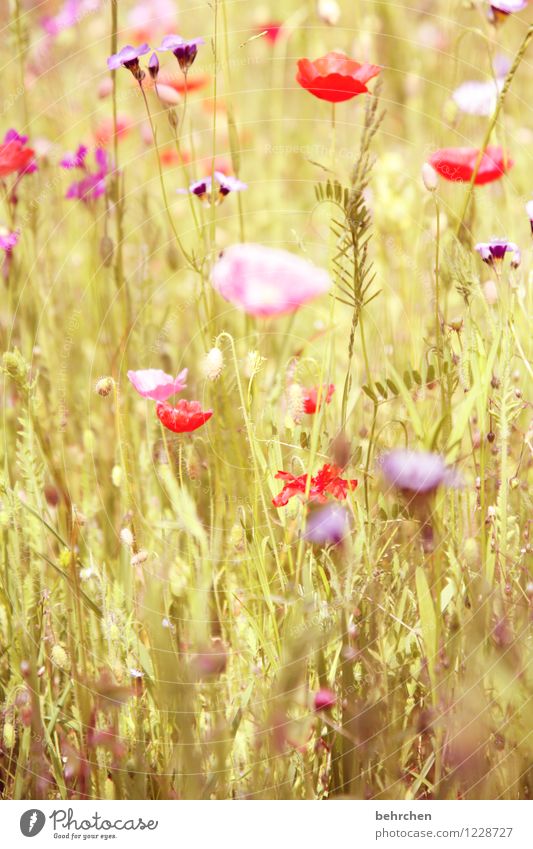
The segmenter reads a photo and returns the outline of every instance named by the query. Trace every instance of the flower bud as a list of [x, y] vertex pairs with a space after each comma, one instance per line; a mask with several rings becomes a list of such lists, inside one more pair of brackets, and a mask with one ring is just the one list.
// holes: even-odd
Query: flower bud
[[70, 660], [66, 651], [59, 643], [53, 646], [51, 653], [51, 659], [54, 665], [55, 666], [64, 671], [69, 671], [70, 667]]
[[327, 25], [334, 26], [338, 24], [340, 18], [341, 12], [338, 2], [335, 0], [318, 0], [317, 7], [317, 14], [321, 21]]
[[202, 365], [202, 369], [205, 376], [209, 381], [214, 381], [219, 377], [222, 372], [224, 364], [223, 354], [218, 347], [213, 347], [205, 356]]
[[436, 191], [438, 184], [438, 177], [437, 173], [433, 167], [429, 163], [425, 163], [422, 167], [422, 180], [427, 191], [432, 192]]
[[95, 389], [96, 393], [102, 397], [106, 397], [113, 391], [114, 383], [113, 378], [108, 376], [99, 379], [96, 384]]

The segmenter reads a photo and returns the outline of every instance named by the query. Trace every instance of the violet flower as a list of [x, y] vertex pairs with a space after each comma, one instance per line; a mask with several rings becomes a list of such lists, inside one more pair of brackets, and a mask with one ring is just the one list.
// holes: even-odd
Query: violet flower
[[[219, 171], [214, 171], [214, 179], [217, 190], [214, 203], [219, 204], [231, 191], [241, 191], [247, 188], [247, 185], [233, 176], [227, 176]], [[188, 189], [177, 189], [178, 193], [183, 194], [189, 193], [193, 194], [209, 207], [213, 198], [213, 181], [211, 175], [206, 177], [191, 184]]]
[[121, 67], [128, 69], [140, 84], [145, 76], [145, 72], [140, 68], [139, 61], [140, 56], [144, 55], [150, 51], [149, 45], [145, 43], [137, 47], [133, 47], [128, 45], [123, 48], [117, 53], [110, 56], [107, 60], [107, 65], [110, 70], [115, 70]]
[[150, 76], [153, 80], [156, 80], [159, 73], [160, 63], [159, 65], [159, 60], [155, 51], [150, 57], [148, 64], [148, 68]]
[[397, 449], [386, 454], [381, 461], [381, 468], [386, 481], [407, 495], [426, 497], [434, 493], [441, 485], [450, 486], [459, 486], [459, 477], [455, 471], [447, 467], [442, 456], [438, 454], [404, 449]]
[[205, 44], [205, 40], [201, 37], [189, 40], [184, 40], [180, 35], [171, 34], [164, 37], [158, 50], [162, 52], [171, 51], [176, 58], [183, 73], [186, 74], [196, 58], [199, 46]]
[[65, 196], [68, 199], [76, 199], [81, 200], [86, 203], [96, 200], [106, 192], [106, 178], [110, 172], [110, 168], [105, 151], [100, 148], [96, 148], [94, 156], [97, 168], [93, 173], [89, 171], [84, 161], [80, 167], [85, 171], [85, 175], [81, 180], [73, 182], [69, 187]]
[[492, 23], [496, 24], [501, 23], [510, 15], [523, 11], [528, 5], [528, 0], [491, 0], [489, 13]]
[[88, 148], [84, 145], [80, 144], [75, 152], [66, 154], [60, 161], [60, 166], [66, 169], [83, 168], [88, 151]]
[[322, 545], [338, 545], [345, 539], [350, 530], [349, 517], [348, 511], [339, 504], [332, 503], [313, 511], [308, 517], [304, 534], [304, 538], [310, 542]]
[[480, 255], [483, 261], [491, 266], [499, 266], [508, 252], [513, 253], [513, 258], [511, 262], [511, 267], [516, 269], [520, 265], [521, 259], [521, 253], [519, 247], [514, 243], [503, 239], [501, 240], [492, 240], [486, 243], [479, 243], [475, 245], [475, 249]]

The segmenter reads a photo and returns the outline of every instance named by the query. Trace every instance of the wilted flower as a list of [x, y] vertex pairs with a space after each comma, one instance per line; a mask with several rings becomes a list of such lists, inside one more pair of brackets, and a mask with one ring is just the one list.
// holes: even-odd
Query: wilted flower
[[381, 72], [381, 67], [367, 63], [361, 64], [348, 58], [345, 54], [338, 52], [331, 52], [314, 61], [305, 58], [298, 60], [298, 71], [296, 78], [298, 83], [316, 97], [332, 103], [346, 101], [360, 94], [368, 92], [366, 83]]
[[332, 284], [329, 274], [311, 263], [287, 251], [263, 246], [251, 243], [235, 244], [223, 252], [213, 269], [211, 278], [214, 288], [226, 299], [247, 313], [259, 317], [264, 317], [285, 314], [293, 312], [306, 303], [329, 290]]
[[171, 51], [177, 59], [182, 72], [186, 74], [196, 58], [199, 46], [205, 43], [204, 38], [197, 38], [189, 40], [184, 40], [181, 36], [172, 34], [164, 37], [158, 51]]
[[[348, 491], [355, 491], [358, 481], [353, 479], [349, 480], [340, 477], [342, 469], [336, 465], [325, 464], [315, 476], [311, 477], [309, 484], [308, 499], [320, 503], [326, 503], [328, 494], [339, 500], [344, 500], [347, 496]], [[308, 480], [308, 474], [296, 476], [284, 471], [278, 471], [274, 478], [285, 481], [282, 491], [272, 499], [272, 504], [276, 507], [285, 506], [293, 496], [305, 497]]]
[[337, 504], [332, 503], [314, 511], [308, 517], [304, 534], [304, 537], [307, 541], [323, 545], [339, 545], [349, 532], [350, 528], [348, 511], [343, 507]]
[[136, 390], [142, 397], [151, 399], [157, 401], [165, 401], [171, 396], [185, 389], [187, 385], [186, 381], [189, 369], [185, 368], [175, 378], [159, 369], [149, 369], [134, 371], [130, 370], [126, 373], [128, 378]]
[[[476, 148], [460, 147], [440, 149], [431, 155], [428, 162], [444, 179], [454, 182], [470, 182], [475, 171], [480, 155], [480, 150]], [[513, 160], [505, 156], [501, 146], [488, 146], [481, 157], [474, 182], [478, 185], [489, 183], [499, 179], [514, 165]]]
[[480, 255], [483, 261], [491, 266], [499, 266], [508, 252], [513, 253], [513, 258], [511, 262], [511, 267], [516, 269], [520, 265], [521, 259], [521, 253], [519, 247], [513, 242], [503, 240], [492, 240], [486, 243], [479, 243], [475, 245], [475, 249]]
[[[216, 189], [215, 199], [215, 203], [218, 204], [232, 191], [241, 191], [247, 188], [247, 185], [239, 180], [235, 177], [226, 175], [219, 171], [215, 171], [213, 176]], [[199, 198], [205, 205], [210, 206], [213, 199], [213, 180], [211, 176], [206, 177], [191, 184], [188, 190], [182, 189], [176, 190], [181, 194], [189, 192]]]
[[174, 407], [167, 403], [162, 402], [158, 402], [156, 408], [157, 417], [166, 428], [175, 433], [193, 432], [204, 424], [214, 415], [212, 410], [202, 410], [200, 403], [197, 401], [188, 401], [184, 399], [180, 399]]
[[459, 480], [456, 472], [447, 467], [442, 456], [434, 453], [403, 449], [399, 449], [390, 452], [382, 458], [381, 467], [384, 476], [388, 482], [406, 494], [425, 496], [435, 492], [440, 485], [454, 486], [458, 485]]
[[107, 60], [107, 65], [110, 70], [115, 70], [121, 67], [128, 69], [133, 75], [136, 80], [141, 83], [146, 73], [140, 69], [139, 58], [149, 52], [151, 47], [146, 43], [137, 47], [133, 47], [128, 45], [123, 48], [117, 53], [110, 56]]

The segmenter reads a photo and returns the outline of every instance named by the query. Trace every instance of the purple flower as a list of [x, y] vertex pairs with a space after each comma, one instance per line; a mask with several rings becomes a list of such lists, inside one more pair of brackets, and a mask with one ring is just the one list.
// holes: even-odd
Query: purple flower
[[492, 80], [483, 82], [479, 81], [467, 81], [462, 84], [454, 91], [452, 96], [454, 101], [461, 110], [468, 114], [479, 116], [488, 116], [492, 115], [496, 107], [498, 97], [503, 87], [503, 79], [498, 79], [496, 83]]
[[84, 145], [79, 145], [76, 151], [73, 153], [66, 154], [60, 161], [60, 166], [66, 169], [84, 168], [85, 159], [89, 149]]
[[520, 265], [521, 259], [521, 254], [520, 250], [516, 244], [507, 240], [503, 239], [501, 240], [492, 240], [486, 243], [480, 243], [476, 244], [475, 249], [480, 255], [483, 261], [489, 265], [494, 266], [495, 264], [499, 265], [503, 260], [507, 252], [513, 253], [513, 258], [511, 262], [511, 267], [516, 269]]
[[304, 537], [307, 541], [323, 545], [338, 545], [346, 537], [350, 530], [349, 515], [347, 510], [339, 504], [332, 503], [313, 511], [308, 517], [304, 534]]
[[199, 46], [205, 43], [204, 38], [197, 38], [189, 40], [184, 40], [181, 36], [172, 34], [164, 37], [158, 50], [162, 52], [171, 51], [177, 59], [183, 73], [186, 74], [196, 58]]
[[501, 23], [511, 14], [517, 13], [528, 7], [528, 0], [491, 0], [490, 7], [490, 14], [492, 22], [495, 24]]
[[149, 59], [148, 68], [151, 78], [155, 80], [158, 75], [160, 66], [158, 58], [156, 53], [154, 52]]
[[438, 454], [404, 449], [397, 449], [386, 454], [381, 461], [382, 472], [388, 483], [402, 491], [411, 495], [428, 496], [436, 491], [440, 485], [453, 486], [458, 486], [460, 482], [457, 473], [447, 467], [442, 456]]
[[20, 231], [10, 231], [0, 226], [0, 249], [4, 251], [6, 254], [10, 254], [20, 239]]
[[73, 182], [69, 187], [65, 197], [68, 199], [76, 199], [84, 201], [86, 203], [97, 199], [105, 193], [106, 189], [106, 178], [110, 171], [109, 165], [105, 151], [100, 148], [96, 148], [94, 156], [97, 168], [94, 172], [90, 172], [85, 164], [81, 166], [85, 169], [86, 175], [79, 181]]
[[138, 47], [133, 47], [128, 45], [123, 48], [117, 53], [110, 56], [107, 60], [107, 65], [110, 70], [115, 70], [123, 66], [130, 71], [138, 82], [141, 83], [145, 76], [145, 72], [141, 70], [139, 63], [139, 57], [149, 52], [151, 47], [145, 43]]
[[[241, 191], [247, 188], [247, 185], [233, 176], [227, 176], [221, 172], [215, 170], [214, 175], [214, 182], [218, 185], [216, 203], [220, 203], [231, 191]], [[196, 196], [207, 205], [211, 204], [212, 199], [213, 181], [211, 175], [206, 177], [191, 184], [188, 190], [179, 188], [178, 193], [183, 194], [188, 192]]]
[[41, 25], [47, 34], [53, 37], [58, 35], [64, 30], [73, 27], [87, 15], [97, 10], [100, 4], [100, 0], [66, 0], [58, 14], [54, 16], [48, 16], [41, 20]]

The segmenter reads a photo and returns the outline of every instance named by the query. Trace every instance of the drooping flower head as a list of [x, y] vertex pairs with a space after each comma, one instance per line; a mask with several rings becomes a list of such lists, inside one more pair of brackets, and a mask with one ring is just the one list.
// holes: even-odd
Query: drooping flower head
[[[348, 491], [355, 491], [358, 482], [354, 479], [349, 480], [341, 478], [342, 468], [331, 464], [325, 464], [310, 480], [308, 495], [309, 500], [318, 503], [326, 503], [329, 495], [338, 500], [344, 500], [347, 496]], [[294, 495], [305, 499], [308, 479], [307, 474], [296, 476], [284, 471], [278, 471], [274, 478], [285, 481], [280, 493], [272, 499], [272, 504], [276, 507], [285, 506]]]
[[382, 472], [387, 482], [405, 494], [411, 496], [428, 496], [432, 494], [442, 485], [455, 486], [459, 485], [459, 478], [455, 471], [447, 467], [443, 458], [440, 454], [404, 449], [397, 449], [386, 454], [381, 461]]
[[186, 367], [174, 378], [159, 369], [148, 369], [135, 371], [131, 370], [127, 372], [128, 378], [138, 393], [143, 397], [158, 401], [165, 401], [170, 397], [186, 388], [186, 382], [188, 371]]
[[495, 24], [499, 24], [506, 20], [509, 15], [518, 13], [524, 10], [528, 5], [528, 0], [491, 0], [490, 5], [490, 11], [489, 16], [491, 21]]
[[526, 212], [528, 216], [530, 222], [532, 234], [533, 234], [533, 200], [532, 200], [526, 203]]
[[186, 74], [196, 58], [199, 46], [205, 43], [203, 37], [187, 40], [178, 35], [171, 34], [164, 37], [158, 50], [163, 52], [166, 51], [171, 51], [176, 58], [183, 73]]
[[7, 254], [11, 254], [14, 248], [20, 240], [20, 230], [12, 231], [0, 226], [0, 250], [4, 251]]
[[285, 314], [293, 312], [316, 297], [325, 293], [331, 288], [332, 282], [328, 273], [324, 270], [288, 251], [266, 247], [252, 243], [244, 243], [234, 245], [225, 250], [213, 268], [211, 277], [214, 288], [226, 299], [245, 312], [256, 317], [265, 317]]
[[[429, 157], [429, 164], [445, 179], [452, 182], [470, 182], [476, 170], [480, 152], [477, 148], [457, 147], [459, 148], [446, 148], [438, 150]], [[504, 155], [503, 149], [499, 146], [488, 146], [481, 157], [474, 182], [478, 185], [489, 183], [499, 179], [514, 165], [513, 160]]]
[[337, 52], [331, 52], [313, 61], [306, 58], [298, 60], [298, 71], [296, 77], [298, 83], [316, 97], [332, 103], [342, 102], [350, 99], [360, 94], [368, 92], [367, 83], [381, 72], [381, 67], [367, 63], [361, 64], [351, 59], [343, 53]]
[[219, 171], [214, 171], [214, 181], [211, 176], [207, 176], [202, 179], [192, 183], [187, 190], [181, 189], [177, 192], [181, 194], [189, 192], [199, 198], [206, 206], [210, 206], [213, 198], [213, 181], [215, 186], [215, 202], [218, 206], [229, 193], [235, 191], [241, 191], [247, 188], [247, 185], [235, 177], [226, 175]]
[[139, 58], [149, 52], [151, 47], [146, 43], [137, 47], [133, 47], [129, 44], [123, 48], [117, 53], [110, 56], [107, 60], [107, 65], [110, 70], [115, 70], [121, 67], [128, 69], [133, 75], [136, 80], [141, 83], [146, 73], [140, 69]]
[[163, 425], [169, 430], [175, 433], [184, 433], [193, 432], [207, 422], [213, 414], [212, 410], [202, 410], [201, 405], [198, 401], [188, 401], [184, 399], [180, 399], [174, 407], [165, 402], [158, 402], [156, 406], [156, 412], [157, 416]]
[[503, 239], [500, 240], [492, 240], [486, 243], [479, 243], [475, 245], [475, 249], [480, 255], [483, 261], [489, 265], [498, 267], [502, 262], [508, 252], [514, 254], [510, 266], [517, 269], [521, 261], [521, 253], [519, 247], [513, 242]]
[[0, 144], [0, 178], [2, 178], [16, 172], [23, 174], [36, 169], [32, 166], [35, 158], [35, 152], [32, 148], [25, 147], [29, 137], [21, 135], [14, 129], [10, 129], [6, 133], [2, 144]]
[[347, 535], [350, 529], [349, 515], [347, 510], [339, 504], [331, 503], [313, 511], [307, 519], [304, 537], [307, 541], [321, 545], [339, 545]]

